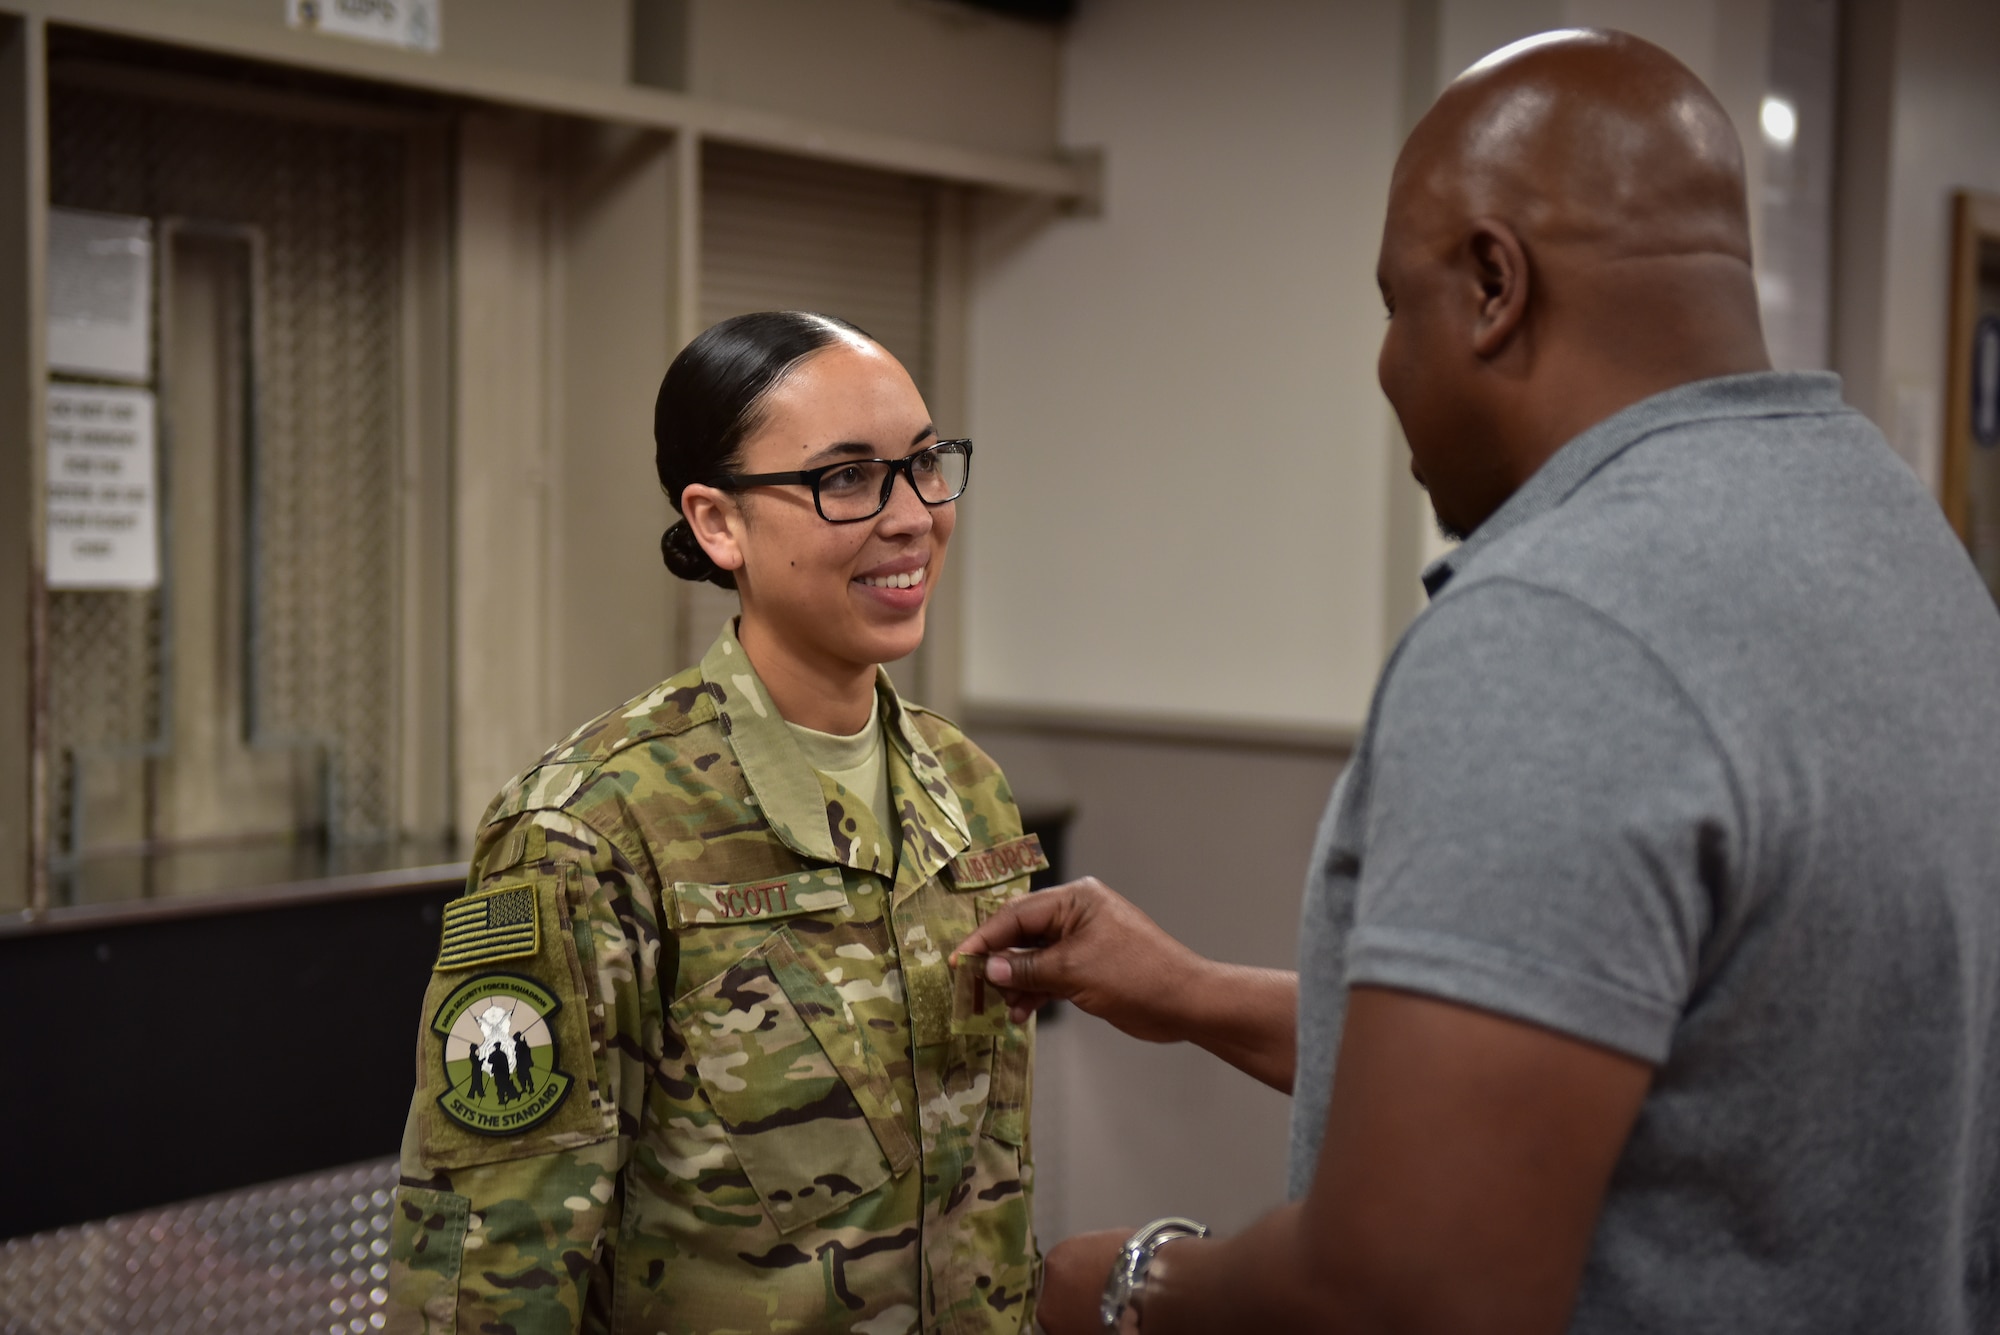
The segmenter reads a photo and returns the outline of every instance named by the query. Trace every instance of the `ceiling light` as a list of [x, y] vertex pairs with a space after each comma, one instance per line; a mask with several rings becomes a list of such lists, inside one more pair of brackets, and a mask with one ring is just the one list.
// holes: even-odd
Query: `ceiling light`
[[1795, 141], [1798, 127], [1796, 109], [1790, 101], [1777, 95], [1767, 95], [1762, 100], [1759, 118], [1763, 135], [1770, 144], [1781, 149], [1790, 148]]

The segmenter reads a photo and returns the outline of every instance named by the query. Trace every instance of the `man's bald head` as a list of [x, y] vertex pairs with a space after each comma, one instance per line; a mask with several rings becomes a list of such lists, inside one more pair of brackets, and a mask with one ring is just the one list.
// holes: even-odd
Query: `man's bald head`
[[1678, 383], [1767, 366], [1757, 320], [1741, 144], [1722, 106], [1692, 72], [1660, 48], [1622, 33], [1574, 30], [1527, 38], [1482, 60], [1450, 85], [1408, 138], [1392, 180], [1380, 273], [1393, 318], [1381, 365], [1383, 384], [1405, 425], [1418, 469], [1448, 527], [1470, 531], [1571, 436], [1623, 407]]
[[1406, 142], [1392, 185], [1392, 199], [1418, 210], [1417, 225], [1490, 216], [1507, 220], [1530, 243], [1595, 246], [1608, 258], [1707, 254], [1751, 261], [1741, 142], [1724, 109], [1695, 75], [1662, 49], [1626, 34], [1573, 29], [1526, 39], [1483, 59], [1449, 85]]

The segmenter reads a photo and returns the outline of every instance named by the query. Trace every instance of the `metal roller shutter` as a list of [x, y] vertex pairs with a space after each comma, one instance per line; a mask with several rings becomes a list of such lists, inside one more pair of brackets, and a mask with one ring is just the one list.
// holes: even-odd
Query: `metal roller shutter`
[[[772, 309], [805, 309], [837, 316], [862, 327], [900, 359], [928, 398], [933, 388], [932, 243], [937, 186], [921, 180], [859, 168], [711, 144], [702, 148], [700, 314], [703, 327], [734, 315]], [[680, 620], [679, 659], [690, 663], [705, 650], [720, 624], [738, 611], [735, 594], [705, 584], [686, 586]], [[921, 675], [915, 662], [892, 668], [904, 690]]]
[[703, 327], [733, 315], [768, 309], [807, 309], [838, 316], [861, 326], [903, 361], [921, 389], [930, 390], [929, 243], [933, 187], [922, 181], [868, 170], [710, 144], [703, 151], [701, 314]]

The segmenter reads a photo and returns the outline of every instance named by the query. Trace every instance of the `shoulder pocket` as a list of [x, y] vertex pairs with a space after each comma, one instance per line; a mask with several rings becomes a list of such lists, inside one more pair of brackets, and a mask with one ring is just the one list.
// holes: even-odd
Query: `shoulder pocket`
[[759, 946], [671, 1004], [670, 1015], [677, 1032], [687, 1044], [702, 1086], [741, 1166], [780, 1232], [789, 1232], [845, 1207], [915, 1163], [916, 1151], [890, 1078], [841, 1000], [787, 928], [779, 928]]
[[423, 1162], [433, 1167], [455, 1167], [503, 1160], [600, 1141], [615, 1133], [615, 1125], [599, 1105], [596, 1060], [590, 1025], [590, 1003], [559, 875], [532, 873], [447, 903], [438, 963], [426, 995], [420, 1050], [420, 1130]]
[[402, 1185], [397, 1188], [390, 1226], [388, 1329], [398, 1332], [454, 1331], [464, 1241], [469, 1217], [469, 1202], [466, 1197], [429, 1188]]

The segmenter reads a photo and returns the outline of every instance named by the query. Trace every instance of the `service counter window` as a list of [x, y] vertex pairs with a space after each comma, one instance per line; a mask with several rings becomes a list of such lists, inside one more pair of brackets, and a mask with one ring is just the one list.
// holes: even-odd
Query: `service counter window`
[[[692, 130], [625, 124], [395, 88], [52, 28], [49, 39], [49, 428], [42, 807], [48, 909], [190, 899], [409, 871], [434, 884], [462, 856], [490, 795], [570, 729], [700, 657], [735, 597], [672, 580], [657, 557], [670, 509], [653, 484], [650, 420], [658, 376], [677, 349], [711, 321], [751, 309], [818, 308], [856, 319], [905, 361], [941, 423], [963, 422], [963, 298], [970, 189], [917, 175], [704, 140]], [[945, 594], [927, 648], [891, 670], [916, 698], [951, 709], [952, 595]]]
[[48, 109], [50, 326], [46, 808], [50, 906], [189, 896], [449, 861], [446, 740], [441, 727], [447, 636], [430, 611], [445, 604], [446, 528], [432, 462], [447, 446], [427, 432], [412, 334], [422, 302], [447, 276], [424, 270], [421, 229], [436, 225], [421, 172], [437, 173], [443, 121], [436, 112], [106, 61], [98, 44], [70, 51], [52, 42]]

